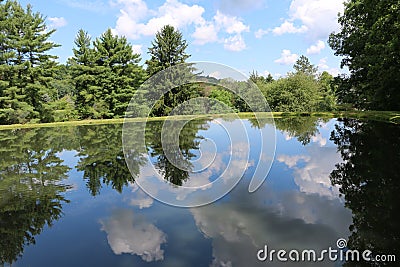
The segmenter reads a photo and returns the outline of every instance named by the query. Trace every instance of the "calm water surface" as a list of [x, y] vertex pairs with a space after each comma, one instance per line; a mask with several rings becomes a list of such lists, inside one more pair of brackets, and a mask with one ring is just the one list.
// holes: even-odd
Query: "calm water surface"
[[[347, 239], [349, 249], [369, 249], [375, 253], [399, 255], [400, 245], [400, 197], [399, 192], [400, 126], [370, 121], [303, 118], [276, 119], [277, 143], [276, 155], [268, 178], [254, 194], [247, 193], [248, 185], [255, 166], [259, 146], [258, 127], [272, 127], [268, 125], [257, 125], [251, 120], [243, 120], [251, 141], [250, 163], [243, 178], [231, 193], [214, 203], [198, 208], [180, 208], [169, 206], [152, 199], [138, 187], [134, 180], [145, 172], [148, 159], [143, 155], [148, 154], [151, 162], [164, 179], [178, 186], [197, 182], [193, 173], [172, 166], [163, 153], [160, 136], [161, 122], [148, 122], [146, 132], [146, 146], [130, 153], [132, 176], [126, 165], [121, 143], [122, 124], [90, 126], [27, 129], [0, 131], [0, 266], [144, 266], [279, 266], [284, 265], [311, 266], [311, 263], [261, 262], [257, 260], [257, 251], [267, 245], [269, 249], [301, 250], [310, 249], [320, 251], [329, 247], [336, 248], [336, 241], [340, 238]], [[180, 137], [183, 163], [189, 163], [200, 156], [199, 147], [203, 139], [212, 138], [220, 148], [226, 146], [226, 136], [218, 132], [218, 127], [212, 120], [193, 121], [186, 125]], [[326, 262], [314, 266], [369, 266], [365, 263]], [[227, 158], [217, 157], [223, 167]], [[207, 179], [214, 179], [211, 173]]]

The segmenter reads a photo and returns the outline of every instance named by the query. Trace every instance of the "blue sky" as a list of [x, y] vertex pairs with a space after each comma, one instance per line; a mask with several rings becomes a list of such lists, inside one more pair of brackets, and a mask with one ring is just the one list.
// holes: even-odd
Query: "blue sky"
[[179, 29], [189, 44], [187, 51], [191, 56], [189, 61], [210, 61], [228, 65], [248, 75], [253, 69], [264, 75], [270, 73], [276, 78], [292, 70], [293, 64], [300, 55], [306, 55], [321, 71], [325, 70], [334, 75], [344, 71], [340, 69], [340, 60], [328, 46], [327, 41], [330, 32], [339, 30], [337, 19], [338, 12], [343, 12], [343, 0], [220, 0], [213, 1], [197, 0], [61, 0], [24, 0], [19, 2], [24, 6], [30, 3], [33, 7], [34, 11], [38, 11], [47, 17], [47, 26], [58, 29], [50, 39], [63, 46], [54, 50], [54, 54], [58, 55], [61, 63], [72, 55], [73, 42], [77, 32], [81, 28], [88, 32], [94, 39], [110, 28], [117, 34], [126, 36], [131, 43], [135, 52], [141, 53], [142, 63], [149, 57], [147, 52], [156, 31], [166, 24], [171, 24]]

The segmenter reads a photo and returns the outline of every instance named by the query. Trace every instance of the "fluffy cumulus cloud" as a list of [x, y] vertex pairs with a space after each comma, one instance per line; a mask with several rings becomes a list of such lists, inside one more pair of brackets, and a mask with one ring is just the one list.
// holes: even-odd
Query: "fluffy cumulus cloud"
[[[247, 193], [247, 184], [239, 183], [229, 196], [229, 201], [215, 205], [208, 205], [203, 207], [190, 209], [194, 217], [197, 226], [204, 235], [212, 239], [213, 253], [213, 261], [211, 266], [265, 266], [265, 262], [259, 262], [255, 256], [258, 250], [267, 244], [269, 249], [287, 248], [312, 249], [319, 251], [326, 247], [334, 245], [338, 237], [348, 236], [348, 226], [351, 222], [351, 214], [338, 199], [331, 199], [315, 194], [311, 195], [300, 192], [296, 190], [283, 192], [274, 190], [265, 185], [251, 195]], [[276, 261], [273, 266], [287, 266], [287, 264]], [[319, 266], [331, 266], [332, 262], [320, 263]]]
[[[237, 17], [223, 14], [218, 10], [215, 15], [211, 21], [199, 20], [199, 22], [196, 26], [195, 31], [192, 35], [194, 39], [194, 44], [198, 44], [200, 45], [208, 43], [218, 42], [222, 42], [224, 44], [224, 48], [231, 51], [240, 51], [245, 50], [246, 46], [242, 33], [250, 30], [248, 25], [245, 25], [242, 20]], [[228, 36], [219, 40], [218, 35], [222, 32], [228, 34]]]
[[[226, 49], [232, 51], [240, 51], [246, 48], [242, 33], [249, 31], [249, 26], [245, 25], [241, 19], [235, 16], [225, 14], [219, 11], [209, 20], [204, 19], [203, 15], [205, 11], [203, 7], [195, 4], [191, 5], [179, 2], [178, 0], [166, 0], [163, 5], [154, 10], [149, 9], [144, 0], [115, 0], [112, 4], [121, 8], [113, 33], [126, 36], [131, 39], [138, 39], [144, 36], [152, 36], [165, 25], [168, 24], [178, 28], [182, 28], [193, 25], [194, 29], [192, 36], [194, 40], [193, 44], [200, 45], [217, 42], [223, 43]], [[225, 36], [219, 38], [220, 34]]]
[[289, 15], [291, 20], [297, 20], [301, 22], [308, 29], [307, 34], [313, 39], [322, 39], [327, 38], [329, 34], [333, 31], [337, 30], [339, 26], [337, 20], [337, 16], [338, 12], [343, 13], [344, 7], [342, 0], [332, 0], [328, 1], [324, 0], [293, 0], [290, 6]]
[[322, 40], [318, 40], [316, 44], [315, 45], [311, 45], [307, 50], [307, 54], [311, 55], [314, 54], [318, 54], [325, 48], [325, 44]]
[[224, 42], [224, 47], [226, 50], [233, 51], [241, 51], [245, 49], [246, 47], [246, 45], [242, 36], [240, 35], [236, 35], [225, 39]]
[[236, 17], [223, 14], [221, 12], [217, 11], [216, 15], [214, 17], [215, 22], [218, 27], [225, 29], [227, 33], [232, 34], [239, 34], [243, 32], [244, 31], [249, 31], [249, 26], [247, 26], [241, 21]]
[[299, 27], [296, 27], [293, 23], [293, 22], [286, 21], [278, 27], [276, 27], [272, 30], [273, 34], [277, 35], [281, 35], [287, 33], [302, 33], [307, 31], [308, 30], [307, 26], [303, 25]]
[[215, 24], [213, 23], [208, 22], [204, 22], [202, 25], [198, 25], [195, 30], [195, 32], [191, 35], [194, 39], [194, 44], [201, 45], [203, 45], [207, 43], [212, 43], [218, 41], [218, 30]]
[[119, 210], [114, 212], [110, 218], [100, 221], [102, 226], [101, 230], [106, 232], [109, 245], [115, 254], [119, 255], [123, 253], [135, 254], [141, 257], [145, 261], [149, 262], [164, 259], [164, 252], [161, 248], [161, 244], [166, 243], [166, 235], [153, 224], [146, 222], [145, 219], [138, 216], [135, 217], [131, 210]]
[[338, 30], [339, 25], [337, 21], [337, 14], [343, 12], [344, 9], [343, 0], [332, 0], [328, 1], [324, 0], [292, 0], [289, 10], [288, 16], [281, 25], [269, 30], [264, 30], [260, 29], [255, 33], [257, 38], [260, 38], [264, 35], [270, 32], [276, 35], [300, 33], [305, 33], [310, 40], [326, 39], [332, 31]]
[[[202, 16], [204, 12], [204, 8], [198, 5], [194, 5], [190, 6], [182, 3], [176, 0], [166, 0], [165, 3], [156, 10], [150, 10], [143, 0], [116, 0], [113, 4], [121, 7], [114, 32], [132, 39], [137, 39], [143, 36], [149, 36], [153, 35], [165, 25], [169, 24], [178, 28], [204, 21]], [[149, 17], [152, 17], [144, 23], [142, 21]]]
[[286, 155], [278, 155], [277, 157], [277, 161], [280, 162], [284, 163], [290, 168], [295, 167], [298, 163], [301, 160], [306, 162], [310, 161], [310, 157], [306, 155], [296, 155], [292, 156]]
[[287, 49], [283, 50], [282, 51], [281, 56], [280, 58], [275, 60], [274, 62], [283, 65], [291, 65], [295, 63], [298, 58], [298, 55], [293, 53], [289, 50], [285, 50]]
[[[309, 194], [318, 194], [333, 199], [339, 197], [339, 191], [337, 187], [333, 187], [329, 178], [330, 172], [335, 168], [335, 164], [340, 163], [342, 160], [335, 147], [324, 147], [326, 144], [326, 139], [321, 136], [315, 136], [312, 141], [319, 144], [320, 149], [312, 145], [308, 150], [308, 155], [296, 155], [292, 156], [286, 155], [278, 155], [277, 160], [286, 164], [289, 168], [293, 169], [294, 181], [299, 187], [301, 192]], [[298, 164], [301, 160], [305, 163], [304, 166], [299, 167]]]
[[58, 28], [66, 26], [68, 24], [66, 19], [63, 17], [49, 17], [48, 20], [50, 22], [49, 24], [51, 28]]

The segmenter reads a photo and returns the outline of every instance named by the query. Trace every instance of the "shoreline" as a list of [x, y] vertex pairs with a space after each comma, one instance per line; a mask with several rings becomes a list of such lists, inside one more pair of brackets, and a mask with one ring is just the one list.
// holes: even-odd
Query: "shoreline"
[[[260, 118], [279, 118], [302, 117], [310, 117], [333, 118], [345, 117], [359, 119], [368, 119], [382, 121], [390, 123], [400, 124], [400, 111], [333, 111], [331, 112], [270, 112], [272, 113], [265, 112], [257, 113]], [[65, 126], [95, 125], [108, 124], [119, 124], [124, 123], [125, 118], [119, 118], [117, 119], [91, 119], [60, 122], [42, 123], [13, 124], [9, 125], [0, 125], [0, 130], [7, 130], [27, 128], [33, 128]], [[231, 117], [238, 117], [242, 119], [250, 118], [254, 118], [255, 116], [253, 112], [240, 112], [242, 113], [222, 114], [204, 114], [204, 118]], [[161, 117], [137, 118], [128, 119], [130, 121], [134, 122], [157, 121], [162, 121], [172, 117], [165, 116]], [[182, 119], [203, 117], [201, 115], [182, 115], [178, 116], [172, 116], [173, 119]]]

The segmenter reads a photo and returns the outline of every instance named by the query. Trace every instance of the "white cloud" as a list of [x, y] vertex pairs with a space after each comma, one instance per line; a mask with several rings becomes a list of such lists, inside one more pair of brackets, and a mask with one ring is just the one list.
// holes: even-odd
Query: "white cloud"
[[130, 184], [130, 186], [132, 189], [132, 197], [128, 199], [130, 205], [133, 206], [139, 207], [140, 209], [147, 208], [151, 207], [154, 201], [153, 202], [153, 198], [149, 197], [135, 182], [134, 184]]
[[318, 68], [322, 70], [330, 69], [329, 68], [329, 66], [327, 64], [327, 58], [325, 57], [326, 58], [321, 58], [318, 64], [317, 65]]
[[290, 50], [285, 50], [287, 49], [283, 50], [282, 49], [281, 58], [278, 59], [273, 62], [278, 63], [282, 65], [290, 65], [295, 63], [298, 58], [298, 55], [296, 54], [292, 54]]
[[66, 26], [68, 24], [66, 19], [63, 17], [49, 17], [48, 19], [50, 23], [50, 27], [53, 28], [58, 28]]
[[[332, 0], [328, 1], [324, 0], [292, 0], [289, 10], [289, 15], [281, 25], [271, 30], [276, 35], [280, 35], [288, 33], [303, 33], [307, 34], [308, 38], [315, 41], [322, 39], [326, 39], [330, 33], [339, 29], [339, 25], [337, 21], [338, 17], [337, 16], [338, 13], [343, 13], [344, 7], [342, 0]], [[295, 24], [301, 24], [296, 28]], [[257, 33], [259, 37], [261, 32]]]
[[194, 39], [194, 44], [201, 45], [203, 45], [207, 43], [212, 43], [217, 41], [218, 39], [218, 30], [214, 23], [205, 23], [202, 25], [198, 25], [200, 26], [196, 27], [195, 32], [191, 35]]
[[293, 23], [288, 21], [285, 21], [281, 26], [277, 27], [276, 27], [271, 31], [276, 35], [281, 35], [287, 33], [303, 33], [307, 31], [308, 30], [307, 26], [303, 25], [299, 27], [295, 27]]
[[[318, 251], [333, 244], [338, 238], [349, 234], [348, 226], [351, 222], [351, 211], [345, 208], [339, 199], [331, 199], [315, 194], [307, 194], [295, 190], [282, 192], [271, 190], [269, 186], [264, 186], [250, 196], [247, 191], [247, 184], [239, 183], [235, 189], [230, 193], [229, 200], [219, 204], [190, 209], [199, 230], [212, 241], [212, 249], [213, 263], [209, 266], [260, 266], [264, 264], [255, 257], [256, 252], [265, 245], [268, 239], [268, 248], [283, 248], [287, 247], [301, 249], [308, 248]], [[286, 263], [277, 262], [272, 266], [287, 266]], [[321, 266], [331, 266], [330, 262], [320, 263]]]
[[341, 73], [342, 73], [339, 69], [335, 68], [330, 68], [328, 71], [327, 69], [328, 73], [329, 73], [333, 76], [337, 76]]
[[237, 34], [237, 35], [227, 38], [224, 41], [224, 48], [230, 51], [241, 51], [245, 49], [246, 47], [246, 45], [243, 38], [240, 34]]
[[321, 133], [318, 133], [310, 139], [313, 141], [311, 142], [318, 143], [320, 147], [322, 147], [326, 145], [327, 143], [327, 139], [323, 137]]
[[[196, 28], [192, 35], [194, 44], [199, 45], [203, 45], [207, 43], [219, 42], [224, 44], [225, 49], [232, 51], [240, 51], [246, 48], [242, 33], [250, 30], [249, 26], [247, 25], [238, 17], [224, 14], [218, 10], [211, 20], [208, 21], [203, 18], [204, 8], [198, 5], [190, 5], [182, 3], [177, 0], [166, 0], [163, 5], [154, 10], [149, 9], [143, 0], [116, 0], [111, 4], [120, 8], [120, 13], [118, 16], [115, 28], [113, 30], [113, 34], [123, 35], [131, 39], [138, 39], [144, 36], [152, 36], [164, 26], [168, 24], [178, 28], [183, 28], [192, 25]], [[222, 39], [217, 36], [221, 33], [226, 34]]]
[[[143, 36], [149, 36], [153, 35], [165, 25], [169, 24], [178, 28], [193, 24], [204, 23], [202, 15], [205, 11], [203, 7], [196, 5], [189, 6], [176, 0], [166, 0], [164, 4], [154, 11], [149, 9], [144, 1], [140, 0], [118, 0], [115, 4], [121, 5], [120, 13], [118, 17], [114, 31], [115, 33], [126, 36], [132, 39], [137, 39]], [[139, 22], [151, 14], [152, 18], [145, 23]]]
[[336, 76], [340, 74], [341, 72], [336, 68], [332, 68], [327, 65], [327, 58], [325, 57], [320, 59], [318, 64], [317, 65], [319, 69], [323, 71], [327, 71], [329, 73], [333, 76]]
[[315, 45], [311, 45], [307, 50], [307, 54], [311, 55], [314, 54], [319, 54], [325, 47], [325, 43], [322, 41], [320, 40], [319, 39]]
[[[294, 181], [299, 187], [301, 192], [308, 194], [317, 194], [333, 199], [339, 197], [339, 188], [332, 186], [329, 176], [330, 172], [334, 169], [336, 164], [342, 162], [342, 160], [335, 147], [324, 147], [323, 149], [319, 148], [326, 145], [326, 139], [321, 136], [317, 136], [311, 140], [319, 144], [319, 147], [313, 146], [307, 149], [309, 155], [297, 155], [293, 156], [285, 155], [279, 155], [277, 158], [278, 161], [283, 162], [290, 168], [294, 169]], [[298, 167], [297, 165], [300, 159], [304, 160], [305, 164], [304, 166]]]
[[262, 38], [262, 37], [270, 32], [270, 30], [268, 30], [258, 29], [255, 33], [255, 37], [258, 39]]
[[206, 43], [210, 43], [219, 41], [218, 34], [222, 32], [229, 34], [229, 36], [220, 41], [224, 43], [224, 48], [230, 51], [240, 51], [245, 49], [246, 45], [241, 32], [247, 32], [251, 29], [242, 22], [240, 18], [234, 16], [226, 15], [217, 10], [215, 15], [211, 21], [206, 21], [204, 20], [196, 26], [195, 32], [191, 35], [194, 39], [194, 44], [198, 44], [201, 45]]
[[343, 0], [332, 0], [328, 1], [324, 0], [293, 0], [290, 6], [289, 15], [291, 21], [299, 20], [308, 30], [307, 33], [311, 39], [323, 39], [327, 38], [330, 33], [338, 29], [339, 25], [337, 21], [337, 15], [340, 11], [342, 14], [344, 9]]
[[277, 157], [277, 161], [285, 163], [289, 168], [295, 167], [300, 160], [302, 160], [306, 162], [310, 161], [310, 157], [305, 155], [296, 155], [292, 156], [288, 155], [280, 155], [278, 156]]
[[102, 226], [101, 230], [106, 232], [109, 245], [115, 254], [119, 255], [123, 253], [135, 254], [141, 257], [146, 262], [161, 260], [164, 258], [164, 252], [161, 248], [161, 244], [166, 243], [166, 235], [154, 225], [147, 222], [142, 217], [135, 217], [131, 210], [120, 210], [115, 212], [111, 217], [105, 220], [99, 220]]
[[214, 17], [214, 20], [217, 26], [224, 29], [229, 34], [239, 34], [245, 31], [248, 32], [249, 30], [249, 26], [247, 26], [239, 19], [237, 17], [231, 16], [226, 15], [218, 11]]
[[136, 45], [138, 44], [134, 45], [136, 44], [132, 45], [132, 49], [133, 53], [138, 54], [142, 54], [142, 45]]

